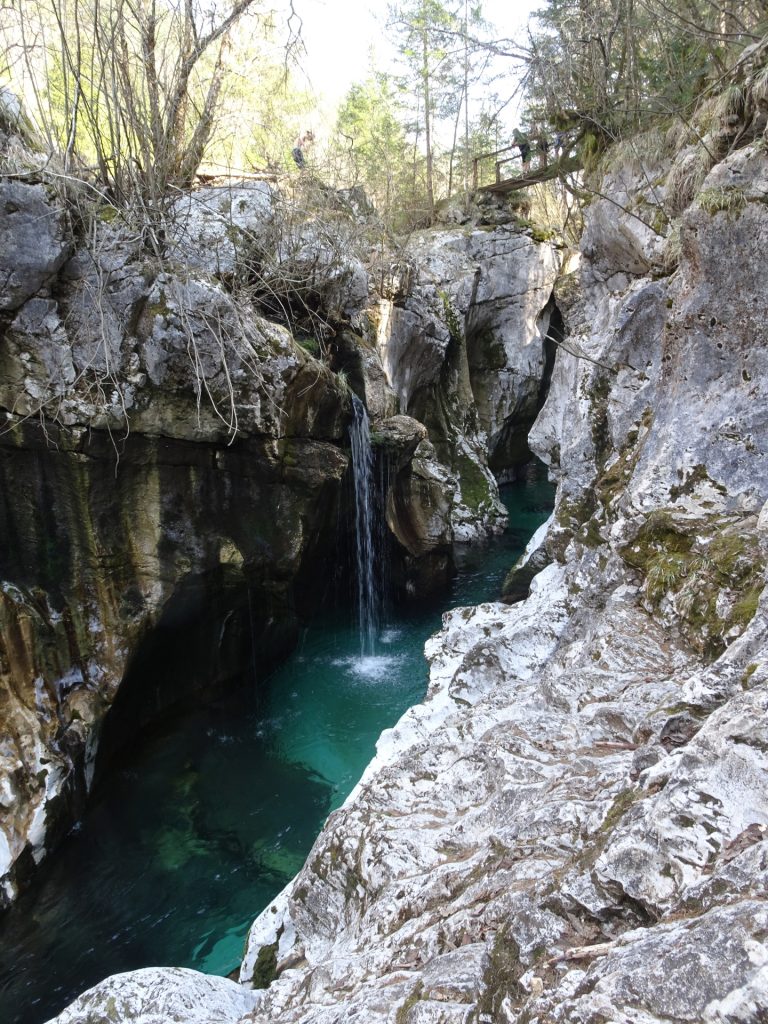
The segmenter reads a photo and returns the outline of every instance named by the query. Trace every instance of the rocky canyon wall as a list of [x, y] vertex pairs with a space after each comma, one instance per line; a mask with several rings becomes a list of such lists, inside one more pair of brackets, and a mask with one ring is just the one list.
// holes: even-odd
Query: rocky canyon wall
[[202, 994], [199, 978], [148, 971], [105, 981], [59, 1017], [60, 1024], [81, 1024], [110, 1004], [123, 1020], [145, 1020], [159, 1012], [186, 1020], [335, 1024], [354, 1020], [430, 1024], [539, 1021], [733, 1024], [763, 1019], [768, 1008], [765, 888], [768, 829], [766, 735], [768, 621], [763, 590], [767, 547], [766, 288], [762, 257], [768, 241], [767, 157], [760, 141], [718, 161], [683, 211], [668, 223], [670, 162], [614, 169], [589, 208], [579, 286], [558, 286], [567, 335], [530, 442], [559, 481], [556, 510], [527, 555], [538, 562], [528, 599], [511, 607], [494, 603], [451, 611], [426, 648], [431, 668], [428, 697], [380, 737], [376, 758], [344, 806], [332, 814], [299, 875], [254, 923], [242, 969], [242, 987], [219, 980]]
[[[405, 588], [419, 594], [444, 585], [452, 567], [452, 544], [474, 540], [503, 529], [506, 515], [498, 500], [498, 482], [514, 478], [532, 458], [526, 436], [545, 395], [555, 349], [548, 337], [554, 283], [563, 259], [553, 242], [535, 240], [506, 202], [487, 195], [479, 203], [450, 205], [443, 213], [444, 224], [413, 234], [383, 277], [375, 334], [378, 374], [383, 366], [388, 386], [398, 399], [401, 415], [396, 424], [377, 426], [377, 434], [386, 451], [404, 444], [408, 459], [397, 457], [387, 510], [388, 524], [403, 551]], [[418, 423], [427, 429], [414, 448], [404, 439], [417, 437]]]
[[[82, 805], [101, 731], [114, 749], [167, 707], [199, 687], [219, 685], [253, 664], [262, 672], [292, 644], [298, 592], [310, 598], [318, 566], [333, 557], [349, 398], [336, 376], [296, 345], [288, 332], [232, 298], [214, 273], [234, 260], [230, 219], [217, 235], [190, 243], [188, 219], [178, 222], [187, 253], [216, 261], [214, 267], [152, 262], [127, 235], [97, 221], [89, 244], [74, 245], [62, 208], [40, 187], [8, 182], [0, 187], [0, 304], [3, 334], [0, 343], [0, 628], [0, 805], [0, 877], [3, 901], [8, 901]], [[228, 210], [260, 210], [265, 196], [223, 190], [217, 202]], [[119, 715], [106, 716], [126, 672], [131, 685], [121, 690]]]
[[[373, 420], [374, 442], [390, 469], [385, 511], [397, 552], [395, 582], [403, 593], [417, 598], [447, 584], [454, 542], [497, 530], [503, 521], [486, 442], [522, 403], [529, 418], [544, 366], [542, 320], [557, 267], [552, 248], [507, 225], [425, 231], [406, 256], [414, 271], [384, 324], [372, 280], [356, 254], [357, 214], [343, 192], [328, 200], [313, 220], [293, 200], [264, 183], [199, 189], [175, 200], [168, 219], [162, 260], [122, 226], [114, 209], [64, 202], [43, 185], [11, 180], [0, 186], [0, 556], [0, 716], [5, 731], [0, 750], [0, 902], [9, 902], [79, 813], [98, 766], [177, 702], [235, 679], [244, 667], [262, 674], [292, 646], [298, 606], [325, 600], [315, 581], [334, 577], [339, 513], [343, 510], [350, 390], [358, 391]], [[480, 370], [469, 367], [479, 333], [515, 364], [495, 393], [495, 413], [487, 413]], [[301, 346], [275, 316], [294, 305], [298, 324], [324, 330], [323, 352], [311, 336]], [[411, 380], [415, 402], [401, 384]]]
[[109, 1005], [127, 1022], [158, 1014], [193, 1020], [330, 1024], [358, 1020], [421, 1024], [540, 1021], [734, 1024], [762, 1019], [768, 1009], [765, 884], [768, 849], [766, 735], [768, 618], [764, 595], [768, 492], [765, 376], [767, 295], [762, 263], [768, 235], [766, 155], [759, 143], [738, 150], [714, 166], [681, 216], [663, 232], [636, 211], [665, 205], [670, 162], [614, 170], [588, 211], [580, 280], [556, 286], [568, 333], [555, 365], [550, 392], [529, 439], [559, 482], [556, 510], [525, 556], [536, 566], [527, 600], [512, 606], [494, 603], [451, 611], [426, 648], [431, 667], [428, 696], [379, 739], [376, 757], [343, 807], [332, 814], [301, 872], [253, 924], [239, 985], [180, 972], [150, 971], [106, 980], [58, 1017], [59, 1024], [82, 1024]]

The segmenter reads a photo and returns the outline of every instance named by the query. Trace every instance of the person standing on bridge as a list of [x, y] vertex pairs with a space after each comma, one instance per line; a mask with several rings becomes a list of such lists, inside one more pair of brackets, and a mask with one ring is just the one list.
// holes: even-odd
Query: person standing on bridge
[[560, 160], [565, 154], [566, 138], [566, 134], [562, 131], [557, 131], [554, 138], [554, 154], [556, 160]]
[[522, 165], [522, 170], [524, 175], [528, 174], [530, 170], [530, 156], [531, 148], [529, 138], [519, 129], [515, 129], [513, 133], [513, 142], [519, 149]]

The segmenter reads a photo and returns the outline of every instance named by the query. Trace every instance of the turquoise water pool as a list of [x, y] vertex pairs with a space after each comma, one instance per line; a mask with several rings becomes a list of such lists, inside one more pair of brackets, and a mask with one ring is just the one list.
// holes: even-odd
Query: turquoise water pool
[[99, 788], [84, 819], [42, 869], [35, 886], [0, 921], [0, 1020], [5, 1024], [41, 1024], [62, 1009], [76, 995], [109, 974], [155, 964], [189, 967], [224, 975], [238, 966], [248, 925], [300, 867], [328, 812], [342, 803], [373, 754], [378, 735], [424, 694], [428, 671], [422, 648], [446, 608], [497, 598], [506, 572], [553, 505], [553, 488], [542, 478], [502, 489], [510, 514], [510, 528], [503, 536], [458, 552], [459, 574], [438, 606], [392, 614], [380, 633], [373, 656], [361, 658], [358, 634], [346, 615], [329, 615], [308, 626], [296, 650], [257, 693], [244, 686], [228, 697], [184, 715], [136, 747]]

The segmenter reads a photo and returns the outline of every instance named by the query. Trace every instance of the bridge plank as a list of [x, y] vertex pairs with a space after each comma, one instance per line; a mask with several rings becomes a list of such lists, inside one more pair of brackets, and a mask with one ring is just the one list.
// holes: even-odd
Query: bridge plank
[[554, 161], [547, 166], [527, 175], [513, 177], [484, 186], [479, 186], [478, 191], [482, 191], [498, 193], [505, 193], [518, 190], [556, 178], [565, 173], [572, 173], [582, 168], [581, 161], [576, 157], [569, 157]]

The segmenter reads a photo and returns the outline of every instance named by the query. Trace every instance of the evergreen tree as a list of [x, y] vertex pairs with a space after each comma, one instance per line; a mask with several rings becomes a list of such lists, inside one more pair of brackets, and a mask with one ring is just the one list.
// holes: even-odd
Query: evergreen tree
[[458, 17], [458, 0], [450, 7], [436, 0], [401, 0], [400, 4], [391, 5], [389, 24], [396, 34], [398, 42], [398, 51], [405, 70], [403, 77], [404, 89], [415, 98], [414, 140], [414, 171], [417, 167], [419, 138], [423, 130], [425, 154], [425, 186], [428, 217], [432, 218], [435, 202], [435, 119], [449, 110], [456, 97], [455, 74], [460, 64], [461, 49], [456, 43], [461, 29]]
[[391, 78], [386, 74], [374, 72], [363, 83], [352, 85], [338, 112], [336, 128], [340, 140], [344, 166], [341, 174], [352, 184], [362, 183], [366, 191], [387, 221], [391, 221], [396, 210], [403, 207], [404, 194], [408, 188], [408, 150], [403, 121], [402, 104]]
[[573, 130], [586, 139], [592, 149], [676, 113], [685, 116], [709, 82], [714, 84], [740, 49], [763, 35], [768, 14], [767, 0], [585, 0], [548, 0], [537, 16], [537, 25], [530, 37], [526, 78], [529, 118], [544, 120], [556, 128]]

